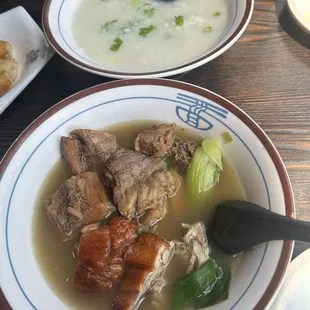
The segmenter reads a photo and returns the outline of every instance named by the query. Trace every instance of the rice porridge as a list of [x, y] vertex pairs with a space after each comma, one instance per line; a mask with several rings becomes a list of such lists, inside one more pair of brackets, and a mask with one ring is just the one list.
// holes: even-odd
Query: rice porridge
[[229, 17], [229, 0], [176, 0], [172, 1], [116, 0], [82, 0], [74, 15], [72, 25], [74, 38], [80, 51], [87, 55], [89, 59], [110, 69], [139, 72], [163, 70], [183, 64], [203, 54], [217, 43], [228, 27]]

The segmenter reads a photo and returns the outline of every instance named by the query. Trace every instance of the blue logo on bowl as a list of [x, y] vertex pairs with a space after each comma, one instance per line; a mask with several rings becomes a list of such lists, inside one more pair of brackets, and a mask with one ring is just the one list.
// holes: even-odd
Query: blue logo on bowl
[[222, 108], [216, 106], [200, 99], [195, 98], [184, 94], [178, 93], [177, 99], [183, 101], [176, 108], [176, 113], [181, 120], [192, 127], [202, 130], [206, 131], [212, 129], [214, 125], [207, 119], [210, 119], [210, 114], [216, 115], [221, 117], [225, 119], [227, 118], [228, 111]]

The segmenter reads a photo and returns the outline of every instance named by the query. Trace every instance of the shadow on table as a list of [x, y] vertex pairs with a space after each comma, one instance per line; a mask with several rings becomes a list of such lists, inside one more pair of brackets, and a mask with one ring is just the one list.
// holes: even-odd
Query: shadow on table
[[296, 41], [300, 44], [309, 49], [310, 49], [310, 35], [299, 26], [290, 13], [287, 4], [287, 2], [283, 0], [277, 0], [276, 3], [276, 12], [278, 20], [284, 30]]

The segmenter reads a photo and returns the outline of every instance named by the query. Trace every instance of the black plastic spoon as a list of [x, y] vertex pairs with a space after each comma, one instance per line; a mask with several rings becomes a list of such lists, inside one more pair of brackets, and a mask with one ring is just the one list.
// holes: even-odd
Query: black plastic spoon
[[228, 254], [235, 254], [251, 248], [255, 245], [268, 241], [277, 240], [294, 240], [310, 242], [310, 222], [296, 220], [270, 211], [262, 207], [252, 203], [244, 201], [226, 201], [217, 205], [209, 231], [209, 235], [220, 250]]

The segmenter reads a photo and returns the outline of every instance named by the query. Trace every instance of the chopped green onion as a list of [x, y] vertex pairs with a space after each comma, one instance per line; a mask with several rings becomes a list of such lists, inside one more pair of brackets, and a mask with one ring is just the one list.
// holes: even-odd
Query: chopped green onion
[[102, 27], [102, 31], [108, 32], [112, 26], [114, 24], [119, 20], [111, 20], [113, 21], [106, 22]]
[[154, 30], [157, 28], [153, 25], [148, 26], [150, 27], [140, 28], [139, 33], [139, 35], [146, 37], [148, 35]]
[[233, 139], [229, 132], [225, 132], [221, 135], [223, 140], [225, 144], [231, 143], [233, 140]]
[[140, 1], [138, 0], [131, 0], [131, 4], [135, 6], [135, 5], [139, 5], [140, 3]]
[[218, 11], [214, 13], [213, 14], [214, 17], [218, 17], [221, 16], [221, 12]]
[[210, 26], [206, 26], [208, 27], [205, 27], [201, 30], [204, 32], [211, 32], [212, 31], [212, 27]]
[[152, 17], [153, 16], [155, 12], [155, 8], [151, 8], [147, 9], [144, 9], [144, 13], [150, 17]]
[[111, 51], [118, 51], [123, 42], [118, 36], [113, 42], [114, 42], [110, 48]]
[[175, 23], [176, 25], [181, 27], [182, 25], [183, 27], [184, 21], [184, 16], [175, 16]]
[[218, 141], [216, 138], [212, 138], [214, 139], [206, 139], [202, 142], [202, 146], [207, 155], [213, 160], [220, 169], [222, 172], [223, 168], [222, 161], [221, 152]]

